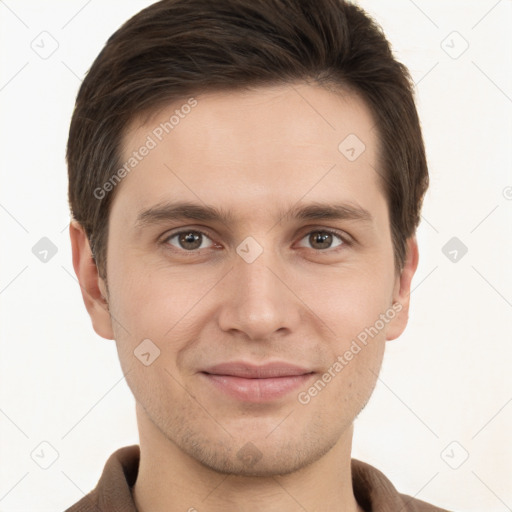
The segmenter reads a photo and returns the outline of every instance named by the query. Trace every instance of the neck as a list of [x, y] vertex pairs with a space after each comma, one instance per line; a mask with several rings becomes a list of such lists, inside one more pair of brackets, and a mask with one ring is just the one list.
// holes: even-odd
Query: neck
[[228, 510], [243, 510], [247, 512], [295, 512], [299, 510], [321, 510], [325, 512], [363, 512], [356, 502], [352, 488], [351, 461], [352, 425], [346, 429], [334, 447], [312, 464], [290, 474], [262, 477], [221, 474], [205, 466], [186, 454], [154, 425], [141, 408], [137, 406], [140, 442], [140, 459], [138, 475], [133, 488], [133, 495], [138, 512], [224, 512]]

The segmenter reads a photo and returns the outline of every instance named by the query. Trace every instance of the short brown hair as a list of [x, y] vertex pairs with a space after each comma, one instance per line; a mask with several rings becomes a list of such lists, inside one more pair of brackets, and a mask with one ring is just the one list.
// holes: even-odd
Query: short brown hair
[[106, 182], [120, 166], [123, 135], [129, 123], [142, 113], [154, 111], [167, 103], [205, 92], [312, 80], [323, 86], [334, 86], [358, 93], [370, 108], [375, 119], [380, 143], [379, 170], [388, 204], [396, 268], [400, 271], [405, 260], [407, 239], [414, 234], [419, 223], [421, 206], [428, 184], [428, 172], [422, 135], [414, 100], [414, 85], [406, 67], [395, 59], [382, 29], [359, 7], [343, 0], [162, 0], [139, 12], [112, 35], [94, 62], [79, 90], [70, 128], [67, 153], [71, 215], [84, 227], [101, 277], [106, 277], [106, 253], [109, 213], [116, 188], [99, 201], [94, 192]]

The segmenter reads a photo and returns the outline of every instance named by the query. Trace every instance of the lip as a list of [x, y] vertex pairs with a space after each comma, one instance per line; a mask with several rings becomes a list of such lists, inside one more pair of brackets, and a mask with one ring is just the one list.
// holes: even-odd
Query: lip
[[286, 377], [297, 376], [311, 373], [314, 371], [299, 366], [284, 362], [277, 361], [267, 363], [263, 365], [258, 365], [241, 361], [228, 362], [215, 365], [203, 370], [203, 372], [216, 375], [220, 375], [238, 377], [249, 379], [260, 379]]
[[292, 391], [304, 385], [316, 373], [311, 370], [284, 362], [271, 362], [264, 365], [258, 365], [242, 362], [230, 362], [216, 365], [203, 370], [200, 374], [216, 389], [238, 400], [248, 402], [261, 403], [276, 400], [283, 397]]

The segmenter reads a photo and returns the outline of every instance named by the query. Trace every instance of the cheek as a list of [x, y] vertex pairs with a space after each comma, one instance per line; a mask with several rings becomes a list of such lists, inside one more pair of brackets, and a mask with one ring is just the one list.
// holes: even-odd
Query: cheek
[[366, 404], [374, 388], [382, 362], [386, 340], [386, 329], [395, 314], [391, 307], [392, 282], [385, 278], [379, 281], [376, 274], [368, 274], [365, 278], [347, 277], [338, 286], [329, 288], [329, 300], [317, 302], [315, 308], [332, 333], [322, 341], [326, 356], [324, 372], [312, 387], [304, 391], [302, 404], [311, 401], [315, 410], [315, 414], [337, 418], [341, 411], [349, 418], [355, 417]]
[[[338, 349], [342, 349], [347, 342], [374, 325], [391, 307], [394, 281], [390, 273], [384, 271], [380, 272], [375, 265], [373, 269], [363, 270], [355, 268], [336, 273], [332, 272], [323, 278], [319, 276], [314, 280], [315, 286], [304, 282], [303, 290], [310, 290], [304, 300], [319, 316], [331, 330], [331, 334], [340, 340]], [[382, 326], [380, 321], [377, 328], [385, 334], [387, 323]]]
[[129, 342], [131, 348], [146, 338], [153, 340], [157, 345], [164, 346], [164, 340], [184, 338], [183, 332], [191, 329], [194, 324], [199, 322], [198, 315], [201, 310], [200, 302], [216, 282], [215, 276], [206, 276], [199, 278], [192, 273], [146, 264], [142, 258], [127, 259], [109, 272], [109, 284], [111, 312], [118, 324], [117, 333], [121, 339]]

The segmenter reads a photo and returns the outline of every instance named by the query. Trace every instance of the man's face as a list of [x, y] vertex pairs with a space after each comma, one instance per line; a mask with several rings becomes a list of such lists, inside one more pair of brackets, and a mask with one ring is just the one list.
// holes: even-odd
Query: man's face
[[[196, 97], [197, 103], [168, 134], [159, 129], [186, 101], [161, 110], [143, 125], [134, 123], [124, 139], [123, 163], [145, 144], [151, 148], [119, 185], [110, 215], [107, 255], [108, 302], [121, 365], [138, 406], [139, 422], [198, 461], [214, 469], [242, 474], [284, 474], [319, 459], [349, 433], [353, 421], [370, 397], [381, 363], [386, 339], [396, 337], [404, 327], [403, 314], [390, 312], [394, 300], [400, 299], [400, 276], [395, 274], [387, 204], [378, 176], [377, 134], [371, 114], [362, 101], [349, 93], [342, 96], [313, 85], [299, 85], [262, 88], [249, 92], [214, 93]], [[172, 218], [166, 208], [180, 202], [212, 207], [230, 215], [228, 220]], [[311, 206], [343, 205], [349, 214], [338, 218], [299, 218], [285, 212]]]

